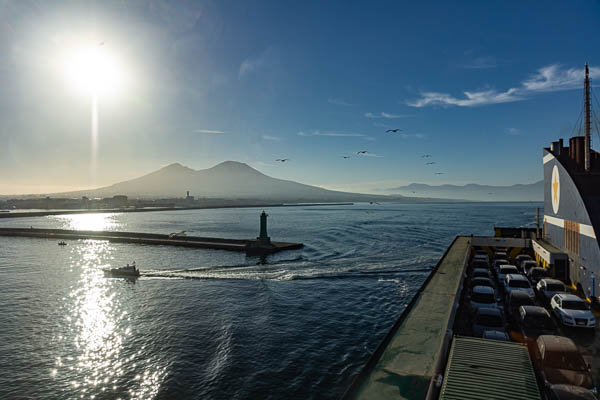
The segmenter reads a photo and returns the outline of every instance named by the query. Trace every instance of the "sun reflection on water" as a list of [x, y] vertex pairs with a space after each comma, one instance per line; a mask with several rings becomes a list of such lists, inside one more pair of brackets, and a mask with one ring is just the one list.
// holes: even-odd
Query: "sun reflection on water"
[[103, 230], [112, 230], [118, 227], [117, 218], [119, 214], [109, 213], [98, 213], [96, 214], [80, 214], [60, 215], [55, 217], [65, 224], [64, 225], [65, 229], [98, 231]]
[[142, 352], [143, 348], [136, 348], [135, 328], [132, 323], [133, 304], [135, 291], [131, 284], [120, 279], [106, 279], [101, 269], [110, 266], [113, 258], [114, 247], [106, 241], [85, 240], [74, 250], [75, 256], [73, 261], [82, 272], [79, 281], [72, 286], [71, 292], [65, 303], [66, 312], [65, 323], [70, 328], [71, 334], [64, 338], [68, 347], [74, 350], [62, 357], [57, 357], [55, 367], [50, 374], [57, 379], [67, 379], [69, 383], [69, 392], [78, 393], [83, 398], [94, 398], [100, 394], [112, 398], [131, 398], [150, 399], [155, 397], [166, 374], [166, 367], [157, 366], [156, 359], [153, 355]]

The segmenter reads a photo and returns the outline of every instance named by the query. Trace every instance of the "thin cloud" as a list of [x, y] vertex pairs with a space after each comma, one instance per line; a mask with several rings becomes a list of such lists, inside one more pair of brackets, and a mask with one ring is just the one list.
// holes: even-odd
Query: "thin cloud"
[[516, 88], [512, 88], [504, 92], [498, 92], [494, 90], [490, 90], [474, 92], [464, 92], [465, 97], [460, 99], [444, 93], [434, 92], [425, 92], [421, 94], [421, 98], [411, 102], [406, 102], [407, 105], [418, 108], [431, 105], [454, 106], [469, 107], [490, 104], [494, 104], [518, 101], [525, 98], [518, 93]]
[[306, 137], [311, 136], [318, 136], [339, 137], [357, 137], [366, 138], [369, 136], [363, 134], [357, 133], [335, 132], [321, 132], [317, 130], [318, 131], [309, 132], [305, 132], [301, 131], [297, 133], [297, 135]]
[[373, 126], [381, 128], [390, 128], [392, 127], [384, 123], [379, 122], [375, 122], [374, 121]]
[[280, 141], [281, 139], [282, 138], [274, 136], [266, 135], [261, 135], [262, 139], [272, 141]]
[[[499, 91], [490, 89], [477, 91], [465, 91], [463, 98], [458, 98], [446, 93], [434, 92], [422, 92], [420, 98], [413, 101], [407, 101], [406, 104], [413, 107], [423, 107], [432, 105], [470, 107], [493, 104], [512, 102], [524, 100], [538, 93], [577, 89], [582, 87], [584, 74], [583, 69], [577, 68], [563, 69], [559, 64], [553, 64], [541, 68], [529, 78], [521, 82], [520, 86], [511, 88], [505, 91]], [[600, 68], [594, 67], [590, 69], [590, 76], [593, 78], [600, 77]]]
[[225, 132], [220, 130], [216, 130], [200, 129], [196, 129], [198, 130], [194, 130], [193, 133], [202, 134], [224, 134]]
[[277, 49], [271, 45], [258, 55], [244, 59], [240, 65], [238, 73], [238, 79], [241, 80], [248, 76], [255, 74], [262, 70], [272, 71], [279, 63], [279, 57]]
[[357, 105], [355, 104], [348, 102], [343, 98], [329, 98], [328, 101], [329, 104], [340, 106], [351, 107]]
[[384, 156], [378, 155], [374, 153], [364, 153], [366, 154], [361, 154], [358, 156], [363, 157], [381, 158], [384, 158]]
[[521, 131], [516, 128], [512, 127], [505, 129], [505, 133], [510, 136], [517, 136], [521, 134], [520, 132]]
[[368, 112], [363, 115], [367, 118], [374, 119], [386, 118], [384, 119], [393, 119], [411, 117], [412, 115], [395, 114], [385, 113], [387, 112], [374, 113]]
[[407, 133], [401, 133], [396, 136], [400, 136], [402, 138], [406, 139], [410, 138], [423, 139], [427, 137], [427, 135], [426, 134], [418, 133], [411, 134]]
[[456, 65], [458, 68], [469, 69], [486, 69], [497, 68], [498, 64], [495, 58], [490, 56], [481, 56], [472, 59], [465, 63]]

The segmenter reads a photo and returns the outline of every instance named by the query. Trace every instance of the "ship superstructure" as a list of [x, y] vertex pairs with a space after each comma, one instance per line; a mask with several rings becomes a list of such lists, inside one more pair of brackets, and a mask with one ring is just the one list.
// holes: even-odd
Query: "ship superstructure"
[[547, 260], [541, 253], [536, 252], [539, 261], [551, 268], [553, 275], [568, 281], [591, 301], [597, 302], [600, 291], [598, 275], [600, 274], [600, 247], [597, 234], [600, 234], [600, 154], [591, 149], [591, 103], [589, 71], [586, 63], [585, 68], [584, 136], [571, 137], [566, 147], [562, 139], [552, 143], [550, 147], [543, 149], [544, 189], [544, 241], [549, 242], [566, 255], [556, 262]]

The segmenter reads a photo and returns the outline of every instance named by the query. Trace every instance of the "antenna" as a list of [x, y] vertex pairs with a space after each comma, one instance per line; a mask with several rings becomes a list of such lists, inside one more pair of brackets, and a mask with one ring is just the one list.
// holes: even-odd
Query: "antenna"
[[590, 134], [590, 93], [589, 72], [588, 63], [585, 63], [585, 79], [584, 83], [585, 97], [584, 110], [585, 118], [584, 122], [585, 138], [585, 171], [588, 172], [590, 171], [590, 164], [591, 148], [590, 143], [591, 139]]

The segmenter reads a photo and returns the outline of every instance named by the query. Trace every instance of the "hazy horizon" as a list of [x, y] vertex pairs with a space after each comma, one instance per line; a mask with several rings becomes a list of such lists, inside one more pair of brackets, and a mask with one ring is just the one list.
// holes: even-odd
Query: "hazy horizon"
[[524, 8], [520, 2], [449, 4], [310, 2], [293, 4], [270, 1], [251, 3], [194, 1], [173, 3], [160, 0], [92, 3], [75, 1], [31, 2], [0, 0], [0, 82], [4, 90], [0, 105], [0, 195], [54, 193], [101, 187], [136, 178], [175, 162], [196, 170], [209, 168], [225, 160], [241, 161], [272, 177], [340, 191], [380, 194], [382, 190], [418, 182], [431, 185], [472, 183], [504, 186], [531, 183], [542, 179], [541, 149], [552, 141], [578, 133], [576, 123], [582, 105], [583, 63], [590, 62], [592, 79], [600, 77], [600, 62], [589, 41], [600, 34], [600, 3], [544, 3], [544, 7]]

